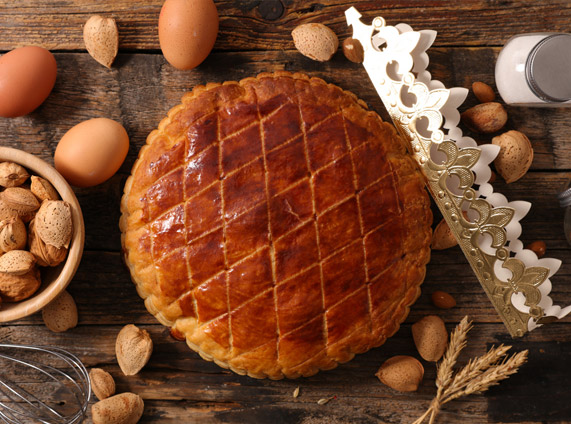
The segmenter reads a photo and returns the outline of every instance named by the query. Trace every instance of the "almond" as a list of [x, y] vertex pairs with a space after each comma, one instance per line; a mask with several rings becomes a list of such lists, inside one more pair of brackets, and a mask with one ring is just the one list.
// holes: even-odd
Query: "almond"
[[15, 275], [22, 275], [28, 273], [34, 266], [36, 262], [34, 255], [27, 251], [23, 250], [11, 250], [0, 257], [0, 272]]
[[53, 267], [58, 265], [64, 261], [67, 255], [68, 250], [66, 247], [58, 248], [50, 244], [46, 244], [38, 235], [35, 229], [35, 219], [33, 219], [29, 225], [28, 243], [30, 252], [36, 257], [37, 263], [40, 266], [49, 267]]
[[390, 358], [383, 363], [376, 374], [381, 382], [395, 390], [403, 392], [409, 392], [416, 391], [423, 378], [424, 373], [424, 369], [422, 365], [416, 358], [410, 356], [401, 355]]
[[297, 26], [292, 32], [294, 44], [300, 53], [309, 58], [318, 61], [328, 61], [338, 49], [339, 42], [337, 36], [331, 29], [324, 25], [319, 23], [309, 23]]
[[508, 184], [516, 181], [525, 175], [533, 161], [534, 154], [532, 146], [526, 135], [518, 131], [512, 130], [492, 138], [492, 144], [500, 146], [500, 151], [494, 162], [497, 171], [504, 179]]
[[433, 233], [431, 249], [438, 250], [442, 250], [450, 248], [457, 245], [458, 243], [449, 226], [445, 219], [442, 219], [436, 227]]
[[496, 102], [489, 102], [477, 105], [469, 109], [462, 113], [462, 122], [469, 128], [474, 131], [481, 133], [493, 133], [500, 130], [507, 123], [507, 113], [503, 106]]
[[30, 190], [41, 202], [45, 200], [59, 200], [59, 195], [55, 189], [52, 184], [43, 178], [36, 176], [32, 176]]
[[84, 27], [83, 32], [84, 41], [87, 51], [94, 59], [105, 67], [110, 68], [117, 55], [119, 42], [118, 29], [115, 20], [111, 18], [105, 18], [98, 15], [94, 15], [89, 18]]
[[66, 331], [77, 326], [78, 320], [78, 313], [76, 304], [72, 296], [66, 291], [64, 291], [42, 310], [42, 316], [45, 326], [52, 331], [57, 333]]
[[536, 254], [538, 258], [542, 258], [545, 255], [546, 251], [546, 243], [543, 241], [534, 241], [525, 247], [525, 249], [527, 249], [531, 250]]
[[482, 103], [494, 102], [495, 98], [495, 94], [493, 90], [489, 85], [482, 82], [477, 81], [472, 84], [472, 90], [477, 99]]
[[5, 205], [21, 218], [25, 222], [29, 222], [33, 217], [35, 212], [40, 206], [38, 200], [30, 190], [20, 187], [9, 187], [0, 194], [0, 198], [4, 201]]
[[146, 330], [141, 330], [134, 325], [130, 324], [122, 329], [117, 336], [116, 345], [116, 356], [120, 367], [125, 375], [135, 375], [146, 365], [150, 358], [153, 348], [152, 340]]
[[92, 368], [89, 374], [91, 385], [92, 390], [99, 400], [102, 400], [114, 395], [116, 390], [115, 382], [112, 376], [107, 372], [100, 368]]
[[0, 295], [5, 302], [17, 302], [28, 298], [34, 294], [37, 291], [41, 284], [40, 275], [38, 268], [34, 266], [31, 270], [24, 274], [18, 275], [0, 272]]
[[346, 58], [352, 62], [357, 63], [362, 63], [364, 59], [364, 51], [362, 46], [359, 40], [351, 38], [348, 38], [343, 41], [342, 46], [343, 52]]
[[3, 252], [7, 252], [13, 250], [21, 250], [26, 246], [27, 234], [25, 225], [19, 217], [15, 216], [7, 220], [0, 221], [0, 250]]
[[10, 187], [14, 187], [22, 185], [27, 179], [29, 175], [25, 168], [15, 163], [11, 162], [2, 162], [0, 165], [0, 185], [7, 188]]
[[437, 307], [443, 309], [448, 309], [452, 308], [456, 306], [456, 302], [453, 296], [446, 292], [442, 291], [434, 291], [431, 296], [432, 303]]
[[72, 232], [73, 228], [72, 224], [71, 209], [68, 203], [64, 201], [48, 201], [43, 202], [36, 215], [35, 222], [35, 230], [40, 238], [47, 244], [49, 244], [59, 249], [63, 247], [67, 248], [71, 240]]
[[446, 348], [448, 340], [448, 334], [443, 321], [440, 317], [433, 315], [428, 315], [412, 325], [412, 332], [414, 341], [418, 351], [422, 358], [428, 361], [436, 362], [442, 357]]
[[134, 424], [139, 421], [143, 413], [144, 407], [144, 403], [141, 397], [133, 393], [126, 392], [99, 401], [92, 406], [92, 418], [93, 424]]
[[0, 194], [0, 220], [8, 220], [14, 217], [18, 217], [18, 215], [15, 211], [8, 207], [4, 201], [3, 202], [2, 198]]

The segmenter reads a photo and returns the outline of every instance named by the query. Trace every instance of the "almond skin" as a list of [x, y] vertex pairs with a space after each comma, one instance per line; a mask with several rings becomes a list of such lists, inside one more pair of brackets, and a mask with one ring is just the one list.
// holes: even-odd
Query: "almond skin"
[[3, 252], [7, 252], [13, 250], [20, 250], [25, 248], [27, 239], [27, 234], [25, 225], [21, 219], [16, 216], [4, 221], [0, 221], [0, 250]]
[[92, 368], [89, 374], [91, 385], [92, 390], [99, 400], [102, 400], [110, 397], [114, 395], [116, 390], [115, 382], [112, 376], [107, 372], [100, 368]]
[[125, 375], [135, 375], [146, 365], [150, 358], [153, 348], [152, 340], [146, 330], [141, 330], [134, 325], [130, 324], [122, 329], [117, 336], [116, 345], [116, 356], [120, 367]]
[[507, 113], [503, 106], [496, 102], [489, 102], [477, 105], [463, 112], [461, 116], [463, 122], [467, 127], [473, 131], [481, 133], [493, 133], [498, 131], [507, 123]]
[[497, 171], [504, 179], [508, 183], [515, 182], [525, 175], [533, 161], [534, 153], [531, 143], [525, 134], [515, 130], [511, 130], [492, 139], [492, 144], [500, 146], [500, 151], [494, 162]]
[[450, 309], [456, 306], [456, 302], [453, 296], [446, 292], [442, 291], [434, 291], [431, 296], [432, 303], [437, 307], [441, 309]]
[[384, 362], [375, 375], [378, 377], [381, 382], [395, 390], [402, 392], [409, 392], [416, 391], [424, 375], [424, 369], [422, 365], [416, 358], [410, 356], [401, 355], [390, 358]]
[[447, 222], [443, 218], [434, 230], [432, 239], [432, 243], [431, 247], [435, 250], [442, 250], [450, 248], [456, 246], [458, 243], [449, 226]]
[[5, 302], [16, 302], [27, 299], [37, 291], [41, 284], [39, 268], [34, 267], [28, 272], [21, 275], [17, 275], [0, 272], [0, 295]]
[[125, 392], [99, 401], [92, 406], [92, 418], [93, 424], [134, 424], [139, 421], [143, 413], [144, 407], [144, 403], [141, 397], [133, 393]]
[[54, 246], [59, 249], [63, 247], [67, 248], [71, 240], [73, 226], [72, 224], [71, 209], [68, 203], [64, 201], [44, 201], [37, 213], [35, 219], [35, 228], [38, 235], [45, 243]]
[[41, 202], [45, 200], [59, 200], [59, 195], [55, 189], [52, 184], [43, 178], [36, 176], [32, 176], [30, 190], [39, 200]]
[[2, 162], [0, 165], [0, 185], [7, 188], [10, 187], [14, 187], [22, 185], [27, 179], [29, 175], [25, 168], [15, 163], [11, 162]]
[[525, 249], [527, 249], [531, 250], [536, 254], [538, 258], [542, 258], [545, 255], [546, 251], [546, 243], [543, 241], [534, 241], [525, 247]]
[[0, 257], [0, 272], [15, 275], [22, 275], [28, 273], [34, 266], [36, 262], [34, 255], [27, 251], [23, 250], [11, 250]]
[[35, 218], [29, 223], [28, 242], [29, 250], [35, 257], [39, 266], [50, 267], [56, 266], [63, 262], [67, 256], [68, 249], [66, 247], [58, 248], [52, 245], [45, 243], [38, 235], [35, 228]]
[[110, 68], [117, 55], [119, 41], [117, 25], [114, 19], [110, 18], [105, 18], [99, 15], [95, 15], [90, 17], [84, 26], [83, 32], [84, 42], [88, 53], [99, 63], [108, 68]]
[[448, 342], [448, 334], [444, 323], [440, 317], [433, 315], [428, 315], [412, 325], [412, 331], [414, 342], [421, 357], [427, 361], [436, 362], [443, 356]]
[[492, 88], [487, 84], [479, 81], [472, 83], [472, 90], [477, 99], [482, 103], [493, 102], [495, 99], [495, 94]]
[[11, 187], [4, 190], [0, 195], [0, 197], [5, 204], [7, 208], [17, 215], [25, 222], [29, 222], [34, 216], [34, 212], [38, 210], [40, 204], [37, 199], [30, 190], [20, 187]]
[[351, 38], [348, 38], [343, 41], [342, 45], [342, 49], [344, 54], [346, 58], [352, 62], [357, 63], [362, 63], [364, 59], [364, 51], [362, 46], [359, 40]]
[[292, 36], [294, 41], [295, 46], [301, 54], [314, 60], [323, 62], [329, 60], [334, 55], [338, 48], [339, 44], [337, 36], [331, 29], [324, 25], [319, 23], [310, 23], [297, 26], [292, 32]]
[[76, 304], [72, 296], [67, 291], [63, 291], [60, 295], [45, 307], [42, 311], [42, 318], [47, 328], [56, 333], [64, 332], [77, 326], [78, 320], [78, 313]]

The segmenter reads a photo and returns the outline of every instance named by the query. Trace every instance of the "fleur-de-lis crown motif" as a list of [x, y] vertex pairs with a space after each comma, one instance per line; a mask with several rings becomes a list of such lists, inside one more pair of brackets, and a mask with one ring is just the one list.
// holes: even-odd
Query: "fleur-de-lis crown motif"
[[414, 31], [406, 23], [388, 27], [382, 17], [374, 18], [371, 25], [364, 24], [358, 11], [353, 6], [345, 12], [348, 25], [352, 27], [354, 39], [360, 40], [364, 51], [363, 65], [398, 131], [409, 143], [409, 150], [418, 163], [427, 181], [427, 186], [481, 284], [512, 336], [520, 336], [544, 323], [560, 319], [571, 312], [571, 305], [564, 308], [554, 305], [549, 295], [551, 288], [550, 278], [560, 267], [561, 261], [547, 258], [539, 259], [532, 251], [524, 249], [518, 238], [522, 232], [519, 222], [527, 213], [531, 205], [520, 201], [510, 202], [501, 194], [495, 193], [489, 181], [491, 174], [489, 164], [499, 152], [499, 147], [490, 144], [478, 146], [472, 138], [464, 136], [457, 126], [460, 119], [458, 108], [466, 98], [467, 90], [462, 88], [447, 89], [440, 81], [432, 80], [427, 68], [429, 60], [426, 51], [432, 44], [436, 36], [434, 31]]

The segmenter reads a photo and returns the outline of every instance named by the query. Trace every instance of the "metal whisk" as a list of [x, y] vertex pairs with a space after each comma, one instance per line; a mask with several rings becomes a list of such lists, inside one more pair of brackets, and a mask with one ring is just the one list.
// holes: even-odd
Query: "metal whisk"
[[85, 367], [76, 356], [62, 349], [55, 347], [0, 344], [0, 423], [16, 424], [31, 423], [58, 424], [69, 424], [82, 422], [86, 412], [91, 393], [89, 376]]

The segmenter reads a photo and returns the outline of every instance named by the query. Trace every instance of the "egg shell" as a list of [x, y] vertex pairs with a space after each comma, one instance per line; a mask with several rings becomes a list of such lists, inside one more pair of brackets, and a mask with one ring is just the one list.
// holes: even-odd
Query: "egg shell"
[[193, 69], [205, 60], [212, 49], [216, 40], [219, 24], [217, 9], [212, 0], [165, 0], [159, 18], [158, 27], [160, 46], [164, 56], [169, 63], [176, 68], [183, 70]]
[[54, 56], [46, 49], [34, 46], [26, 46], [11, 51], [0, 57], [0, 117], [16, 117], [25, 115], [31, 112], [41, 105], [49, 95], [55, 84], [57, 72], [57, 65]]
[[104, 118], [95, 118], [80, 123], [70, 129], [61, 139], [56, 149], [54, 159], [56, 168], [70, 184], [80, 187], [90, 187], [104, 182], [117, 172], [126, 157], [129, 147], [129, 136], [122, 125], [110, 119]]

